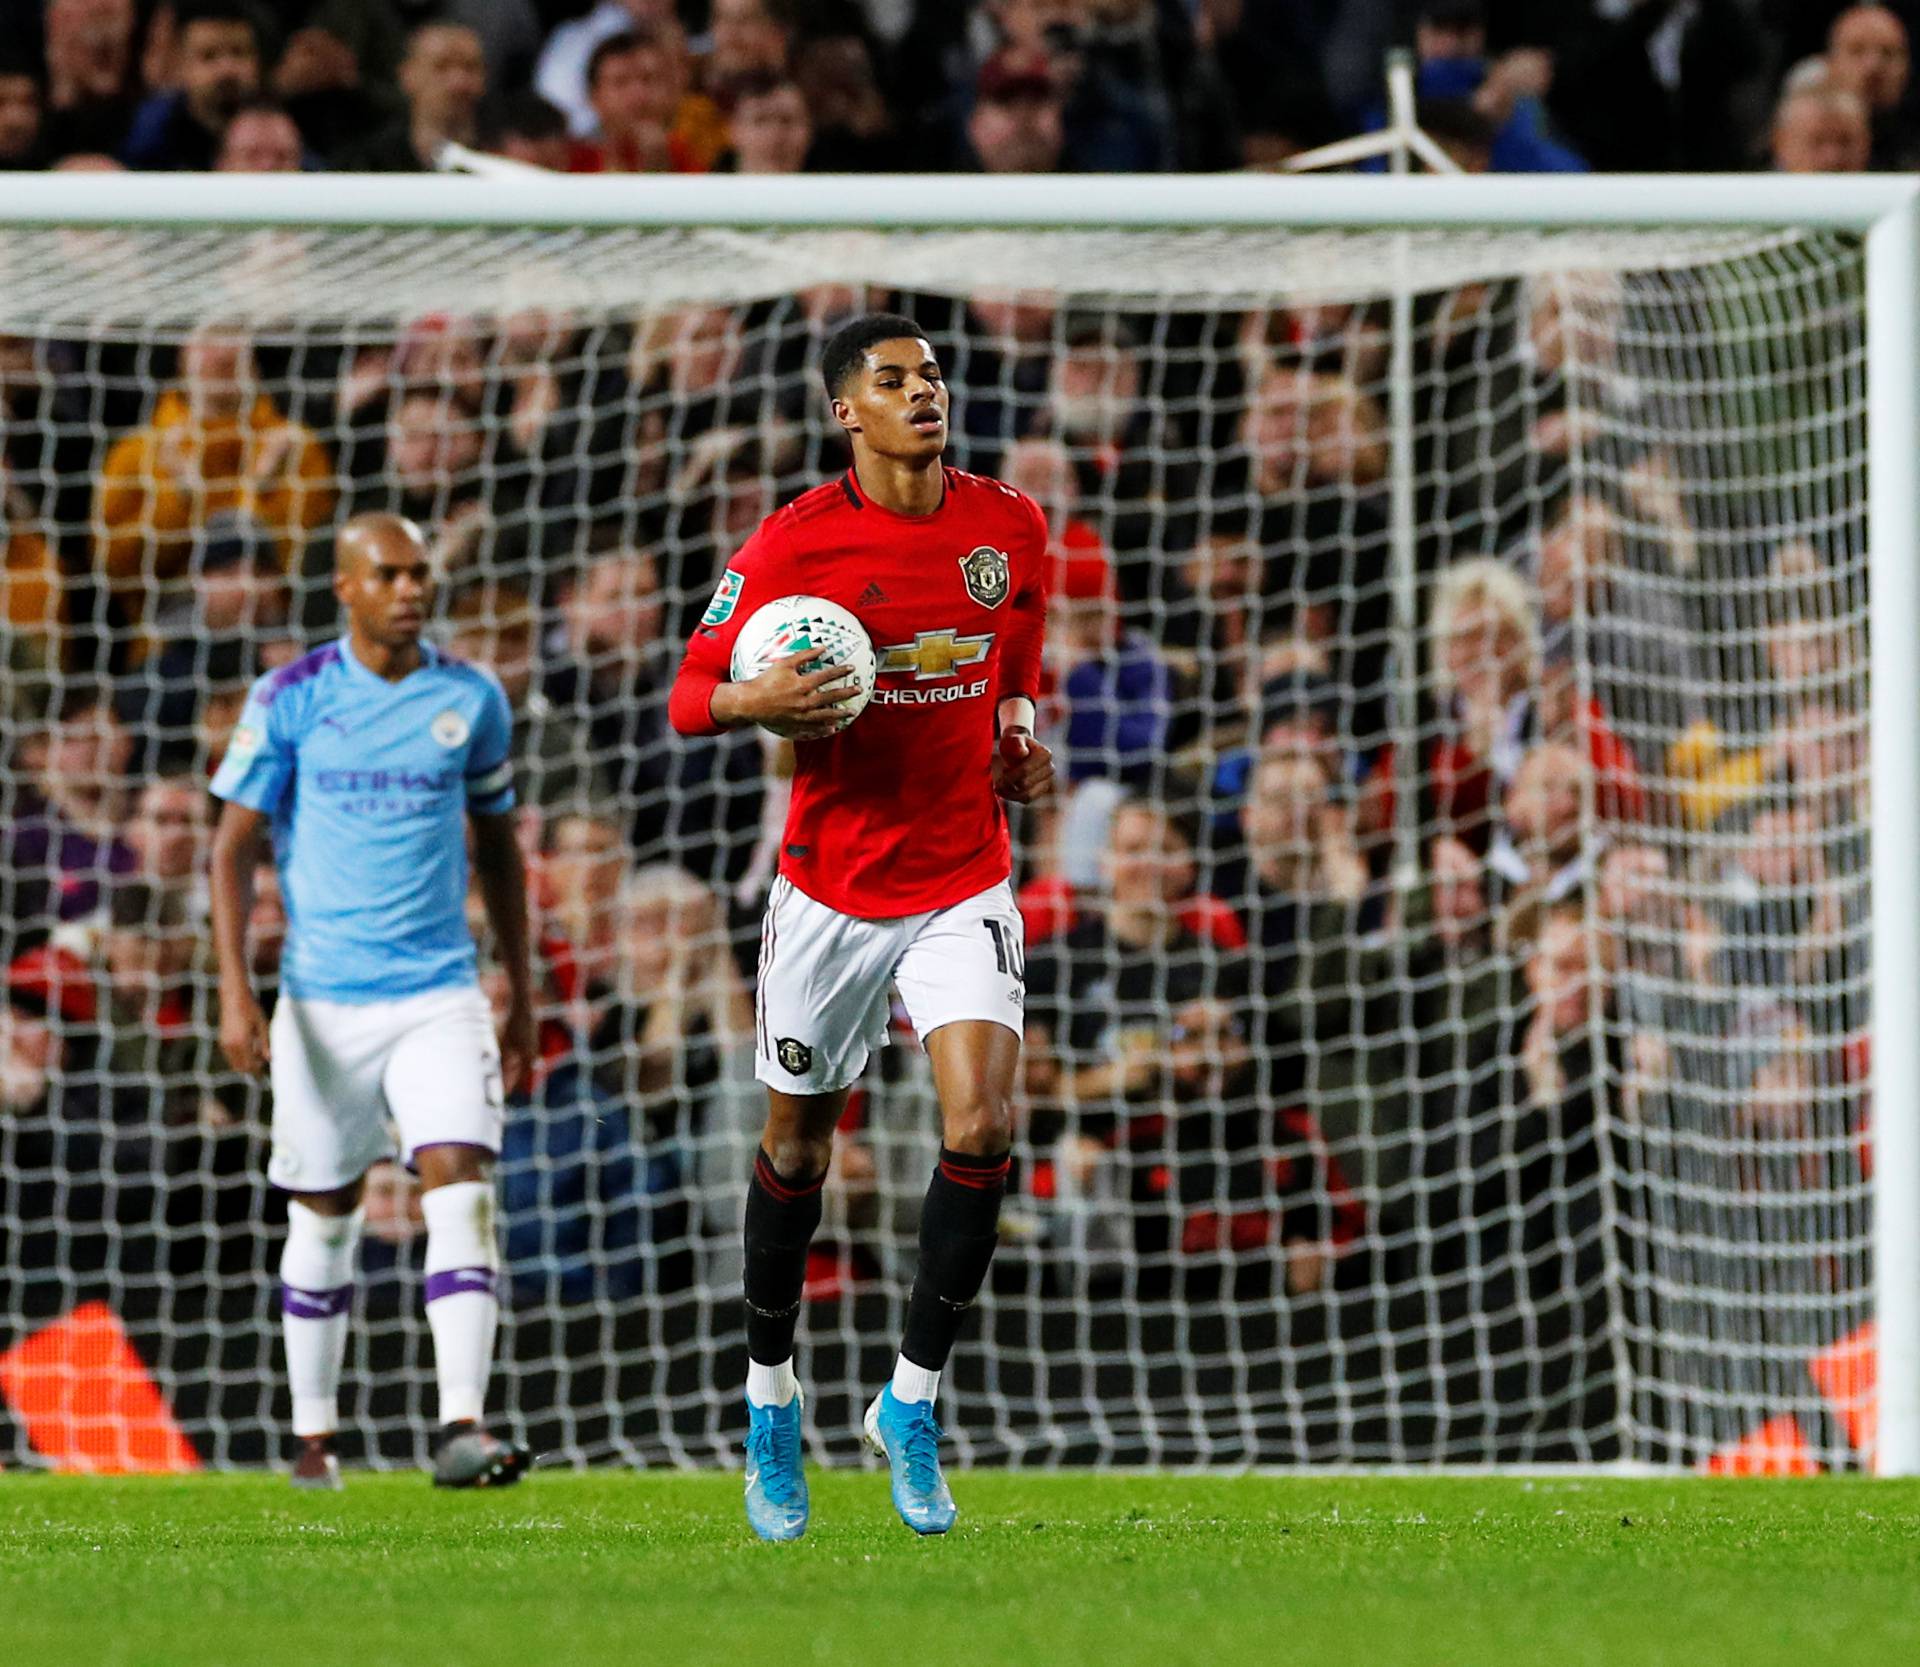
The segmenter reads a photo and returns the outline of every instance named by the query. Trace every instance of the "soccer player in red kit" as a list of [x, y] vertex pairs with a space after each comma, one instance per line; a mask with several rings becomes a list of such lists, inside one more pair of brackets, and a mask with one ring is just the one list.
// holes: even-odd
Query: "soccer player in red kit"
[[[851, 441], [853, 467], [769, 517], [727, 567], [684, 658], [669, 703], [674, 728], [693, 736], [758, 722], [796, 739], [796, 767], [778, 874], [764, 919], [758, 987], [757, 1076], [769, 1089], [769, 1112], [745, 1207], [745, 1294], [749, 1351], [746, 1514], [764, 1539], [797, 1539], [809, 1519], [801, 1440], [801, 1395], [791, 1360], [810, 1241], [821, 1217], [820, 1193], [847, 1093], [886, 1034], [890, 986], [896, 986], [929, 1057], [942, 1114], [942, 1148], [921, 1215], [920, 1255], [895, 1374], [866, 1412], [866, 1438], [890, 1463], [895, 1507], [917, 1533], [945, 1533], [957, 1514], [939, 1465], [935, 1395], [955, 1338], [990, 1266], [1007, 1168], [1024, 1003], [1022, 922], [1011, 892], [1008, 826], [1001, 802], [1029, 803], [1050, 789], [1053, 759], [1032, 735], [1046, 605], [1047, 526], [1038, 506], [1007, 485], [944, 467], [950, 395], [925, 334], [910, 318], [880, 314], [850, 322], [825, 347], [821, 369], [835, 417]], [[824, 597], [852, 610], [876, 645], [876, 692], [857, 722], [834, 734], [846, 666], [806, 668], [815, 651], [792, 654], [743, 684], [727, 681], [734, 636], [759, 606], [792, 593]]]

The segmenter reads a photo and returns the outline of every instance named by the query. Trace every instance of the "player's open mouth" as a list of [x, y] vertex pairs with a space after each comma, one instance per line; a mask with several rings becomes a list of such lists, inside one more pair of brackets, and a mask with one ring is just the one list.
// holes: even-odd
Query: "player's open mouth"
[[912, 426], [924, 432], [934, 432], [944, 427], [944, 417], [937, 411], [928, 410], [917, 413], [909, 419]]

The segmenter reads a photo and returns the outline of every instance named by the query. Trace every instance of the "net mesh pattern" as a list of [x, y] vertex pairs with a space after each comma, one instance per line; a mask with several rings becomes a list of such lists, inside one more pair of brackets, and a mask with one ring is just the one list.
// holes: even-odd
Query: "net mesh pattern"
[[[0, 1169], [0, 1349], [95, 1298], [112, 1306], [204, 1459], [246, 1465], [275, 1455], [287, 1415], [273, 1293], [285, 1208], [264, 1184], [268, 1096], [223, 1066], [205, 922], [206, 784], [250, 678], [336, 633], [330, 537], [352, 512], [398, 509], [427, 529], [440, 579], [438, 637], [507, 685], [537, 920], [543, 1066], [501, 1158], [510, 1294], [494, 1400], [540, 1447], [579, 1462], [723, 1463], [740, 1439], [739, 1215], [762, 1099], [751, 1080], [753, 956], [792, 757], [768, 737], [676, 738], [663, 715], [677, 653], [731, 555], [767, 512], [845, 464], [813, 367], [831, 327], [863, 305], [903, 308], [925, 324], [954, 386], [954, 463], [1011, 480], [1046, 507], [1056, 539], [1043, 724], [1067, 791], [1016, 826], [1030, 1012], [1012, 1182], [993, 1276], [950, 1374], [946, 1412], [964, 1459], [1027, 1464], [1696, 1462], [1786, 1415], [1822, 1464], [1861, 1462], [1825, 1363], [1868, 1323], [1865, 371], [1861, 248], [1852, 238], [1767, 232], [1129, 233], [153, 231], [21, 229], [0, 244], [0, 402], [6, 530]], [[897, 1340], [938, 1121], [923, 1057], [904, 1034], [868, 1068], [839, 1136], [800, 1338], [816, 1449], [841, 1460]], [[345, 1395], [350, 1439], [375, 1463], [416, 1462], [433, 1416], [418, 1199], [402, 1169], [375, 1170]], [[252, 956], [270, 994], [280, 951], [273, 885], [263, 872]], [[35, 1423], [16, 1406], [0, 1454], [33, 1463]]]

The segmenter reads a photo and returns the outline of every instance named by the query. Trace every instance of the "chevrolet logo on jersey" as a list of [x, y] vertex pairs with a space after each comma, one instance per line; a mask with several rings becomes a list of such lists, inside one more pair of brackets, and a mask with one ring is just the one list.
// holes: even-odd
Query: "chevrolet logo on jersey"
[[959, 635], [948, 629], [916, 633], [913, 643], [886, 646], [879, 650], [878, 675], [913, 672], [917, 680], [952, 677], [961, 669], [984, 663], [995, 634]]

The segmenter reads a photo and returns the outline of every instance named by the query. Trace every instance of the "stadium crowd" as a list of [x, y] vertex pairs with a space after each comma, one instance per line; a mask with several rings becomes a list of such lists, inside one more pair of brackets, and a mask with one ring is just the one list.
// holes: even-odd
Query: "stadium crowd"
[[11, 6], [0, 30], [0, 168], [424, 171], [447, 142], [562, 171], [815, 171], [1120, 172], [1273, 166], [1305, 149], [1382, 124], [1382, 55], [1397, 40], [1416, 47], [1422, 123], [1464, 169], [1510, 172], [1776, 169], [1843, 172], [1912, 167], [1920, 148], [1908, 48], [1920, 6], [1820, 0], [1006, 0], [47, 0]]
[[[1842, 516], [1788, 539], [1728, 493], [1699, 386], [1677, 393], [1631, 281], [1583, 278], [1577, 314], [1554, 283], [1478, 283], [1419, 299], [1416, 667], [1394, 622], [1383, 313], [1373, 305], [1085, 312], [1042, 295], [816, 291], [635, 318], [423, 316], [349, 336], [205, 325], [177, 339], [0, 339], [6, 686], [0, 801], [0, 1263], [54, 1280], [263, 1266], [262, 1091], [216, 1058], [204, 930], [207, 793], [249, 679], [333, 631], [330, 531], [356, 510], [398, 509], [429, 531], [449, 646], [497, 672], [514, 706], [522, 827], [539, 913], [544, 1065], [503, 1161], [507, 1254], [527, 1306], [683, 1289], [735, 1203], [703, 1216], [698, 1157], [751, 1026], [752, 954], [791, 753], [754, 733], [688, 741], [664, 722], [673, 664], [726, 561], [766, 513], [843, 463], [810, 364], [827, 331], [858, 308], [886, 304], [923, 320], [956, 388], [955, 461], [1032, 493], [1056, 534], [1044, 717], [1068, 788], [1019, 828], [1029, 1001], [1024, 1120], [999, 1280], [1009, 1290], [1119, 1283], [1142, 1298], [1323, 1303], [1342, 1290], [1392, 1293], [1388, 1330], [1447, 1325], [1472, 1307], [1540, 1344], [1475, 1356], [1534, 1363], [1521, 1405], [1572, 1425], [1604, 1259], [1623, 1256], [1660, 1284], [1632, 1183], [1641, 1130], [1677, 1128], [1741, 1154], [1712, 1192], [1738, 1285], [1742, 1244], [1813, 1245], [1812, 1216], [1863, 1162], [1864, 657], [1858, 525]], [[529, 0], [231, 5], [48, 0], [41, 43], [20, 25], [0, 66], [0, 152], [16, 166], [419, 169], [445, 139], [568, 169], [1139, 169], [1263, 165], [1364, 122], [1388, 6], [1063, 0], [881, 5], [611, 0], [571, 17]], [[1733, 4], [1485, 7], [1438, 0], [1418, 22], [1431, 129], [1475, 166], [1717, 167], [1900, 166], [1908, 151], [1905, 29], [1895, 9]], [[886, 1272], [887, 1156], [867, 1127], [912, 1085], [895, 1049], [848, 1113], [812, 1289], [823, 1301]], [[420, 1227], [410, 1181], [381, 1174], [371, 1231], [403, 1260]], [[253, 952], [269, 985], [284, 922], [262, 871]], [[1774, 1280], [1829, 1293], [1851, 1277], [1810, 1249]], [[1854, 340], [1814, 347], [1843, 389]]]

